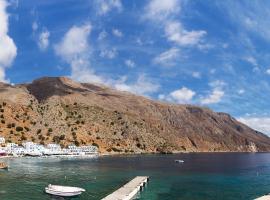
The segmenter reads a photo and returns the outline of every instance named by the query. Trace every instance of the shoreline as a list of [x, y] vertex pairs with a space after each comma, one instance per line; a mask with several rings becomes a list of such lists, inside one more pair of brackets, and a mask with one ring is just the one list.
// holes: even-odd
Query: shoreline
[[167, 155], [186, 154], [255, 154], [270, 153], [270, 152], [246, 152], [230, 151], [232, 152], [225, 151], [221, 151], [219, 152], [184, 152], [164, 153], [152, 153], [154, 152], [144, 153], [103, 153], [84, 155], [53, 155], [33, 156], [14, 156], [10, 155], [6, 156], [0, 156], [0, 160], [2, 159], [6, 159], [13, 158], [11, 159], [22, 158], [40, 158], [44, 159], [49, 158], [92, 158], [105, 157], [124, 156], [135, 156], [159, 155]]
[[0, 160], [3, 159], [10, 159], [10, 158], [14, 159], [19, 158], [40, 158], [44, 159], [49, 158], [95, 158], [99, 157], [99, 154], [92, 154], [90, 155], [55, 155], [45, 156], [47, 155], [43, 156], [2, 156], [1, 155]]

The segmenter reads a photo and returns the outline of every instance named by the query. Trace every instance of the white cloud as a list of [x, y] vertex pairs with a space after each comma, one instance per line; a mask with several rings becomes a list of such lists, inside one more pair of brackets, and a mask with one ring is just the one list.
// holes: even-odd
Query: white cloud
[[76, 59], [71, 62], [72, 71], [71, 74], [71, 78], [80, 82], [85, 82], [97, 84], [104, 84], [105, 82], [105, 81], [104, 77], [97, 75], [94, 70], [90, 67], [90, 63], [88, 59], [83, 57], [80, 59]]
[[97, 12], [100, 15], [104, 15], [106, 14], [114, 9], [115, 9], [120, 12], [121, 10], [122, 12], [123, 7], [121, 1], [122, 0], [96, 0]]
[[95, 74], [94, 70], [91, 68], [90, 61], [90, 56], [91, 52], [89, 43], [88, 42], [88, 38], [91, 32], [91, 24], [86, 24], [82, 26], [74, 26], [70, 28], [59, 43], [55, 45], [55, 51], [56, 55], [60, 56], [63, 60], [70, 64], [71, 70], [71, 78], [78, 81], [83, 82], [99, 83], [100, 84], [104, 82], [103, 78]]
[[91, 25], [89, 24], [85, 24], [87, 25], [79, 26], [74, 26], [70, 28], [66, 34], [65, 34], [60, 43], [59, 43], [55, 46], [55, 50], [56, 54], [60, 56], [65, 60], [70, 62], [75, 59], [82, 56], [90, 51], [90, 48], [88, 42], [88, 36], [90, 35], [91, 29]]
[[[202, 43], [198, 43], [197, 47], [198, 47], [199, 50], [206, 52], [211, 49], [215, 48], [215, 45], [213, 44]], [[206, 32], [205, 33], [206, 35]]]
[[134, 61], [133, 61], [129, 59], [125, 60], [125, 65], [130, 68], [136, 67], [135, 66], [135, 65]]
[[206, 31], [188, 31], [183, 28], [181, 23], [176, 21], [171, 21], [167, 23], [166, 24], [165, 29], [165, 33], [166, 35], [168, 40], [174, 42], [179, 45], [183, 46], [188, 45], [194, 45], [199, 43], [202, 38], [202, 37], [206, 35]]
[[225, 93], [223, 89], [224, 86], [226, 86], [226, 83], [224, 81], [220, 80], [216, 80], [211, 82], [210, 81], [209, 85], [212, 89], [212, 91], [206, 96], [201, 98], [201, 104], [214, 104], [220, 102]]
[[251, 56], [247, 56], [249, 57], [245, 57], [244, 60], [255, 66], [259, 65], [257, 64], [257, 60], [253, 57]]
[[245, 92], [245, 90], [244, 89], [240, 89], [240, 91], [239, 89], [237, 93], [240, 94], [244, 94]]
[[165, 100], [166, 96], [163, 94], [159, 94], [158, 97], [159, 100]]
[[109, 34], [105, 31], [103, 31], [99, 33], [98, 40], [102, 40], [106, 38], [108, 35]]
[[192, 77], [197, 78], [201, 78], [201, 73], [196, 71], [195, 71], [193, 72], [192, 73]]
[[38, 27], [38, 25], [37, 21], [34, 21], [32, 24], [32, 29], [34, 32], [37, 31]]
[[[175, 43], [181, 46], [187, 46], [196, 45], [200, 43], [202, 39], [206, 34], [206, 31], [202, 30], [194, 31], [196, 30], [189, 31], [184, 28], [180, 20], [178, 20], [181, 8], [181, 0], [168, 0], [164, 1], [156, 0], [152, 0], [146, 5], [145, 10], [144, 19], [147, 19], [159, 26], [161, 26], [164, 30], [167, 40]], [[205, 49], [206, 46], [201, 44], [199, 48]]]
[[244, 21], [244, 24], [249, 28], [253, 28], [257, 26], [257, 22], [256, 21], [251, 19], [252, 18], [246, 17]]
[[118, 53], [116, 49], [114, 48], [112, 49], [107, 49], [101, 50], [100, 55], [100, 57], [111, 59], [115, 58], [116, 57]]
[[224, 95], [224, 91], [223, 91], [220, 89], [214, 89], [211, 94], [210, 94], [206, 97], [201, 100], [201, 103], [204, 104], [212, 104], [220, 102], [222, 98]]
[[248, 56], [243, 58], [244, 60], [252, 65], [253, 65], [253, 67], [252, 71], [255, 72], [260, 72], [260, 66], [259, 68], [258, 63], [256, 59], [257, 58], [255, 58], [252, 56]]
[[49, 40], [50, 32], [48, 30], [44, 30], [44, 31], [40, 33], [38, 43], [39, 48], [43, 51], [47, 49], [49, 44]]
[[180, 10], [181, 8], [180, 1], [178, 0], [168, 0], [164, 1], [156, 0], [151, 0], [147, 6], [146, 5], [145, 11], [146, 13], [144, 17], [155, 21], [158, 20], [164, 20], [169, 17], [173, 14], [177, 14]]
[[0, 81], [4, 82], [8, 82], [8, 80], [6, 80], [5, 71], [7, 67], [10, 67], [17, 54], [17, 48], [12, 38], [9, 37], [8, 32], [8, 14], [6, 11], [8, 4], [5, 0], [1, 0], [0, 3]]
[[215, 74], [216, 73], [216, 69], [210, 69], [209, 73], [211, 74]]
[[141, 95], [148, 95], [158, 91], [158, 90], [160, 87], [160, 85], [154, 82], [144, 74], [140, 74], [142, 75], [139, 75], [137, 80], [133, 83], [127, 83], [127, 77], [123, 77], [119, 80], [113, 82], [115, 83], [112, 83], [113, 87], [121, 91], [125, 91]]
[[110, 86], [119, 90], [131, 92], [137, 94], [144, 95], [148, 95], [153, 93], [157, 91], [160, 86], [149, 78], [144, 74], [139, 75], [137, 79], [133, 82], [129, 82], [126, 76], [116, 80], [101, 76], [96, 74], [90, 63], [91, 57], [91, 50], [88, 38], [91, 32], [91, 24], [87, 24], [82, 26], [74, 26], [69, 29], [64, 36], [60, 42], [54, 46], [56, 55], [60, 56], [64, 61], [70, 64], [71, 70], [71, 78], [80, 82], [87, 82], [100, 84], [104, 84]]
[[267, 68], [266, 73], [270, 75], [270, 69], [268, 69]]
[[247, 125], [256, 130], [269, 135], [270, 137], [270, 118], [268, 117], [241, 117], [236, 120], [238, 120], [243, 123]]
[[158, 97], [160, 100], [165, 100], [170, 102], [181, 103], [190, 103], [195, 95], [197, 93], [185, 87], [182, 87], [182, 88], [171, 92], [169, 95], [160, 94]]
[[226, 84], [224, 81], [220, 80], [214, 80], [216, 81], [211, 81], [209, 84], [210, 87], [215, 88], [221, 88], [227, 85]]
[[120, 30], [116, 29], [113, 29], [112, 32], [113, 35], [117, 37], [122, 37], [123, 35], [123, 34]]
[[175, 64], [175, 60], [179, 57], [180, 50], [177, 48], [172, 48], [168, 50], [155, 57], [153, 61], [156, 64], [160, 64], [166, 66], [173, 66]]
[[181, 103], [185, 103], [191, 101], [193, 97], [196, 93], [193, 91], [185, 87], [180, 88], [182, 89], [176, 90], [170, 93], [171, 98], [175, 100], [176, 102]]

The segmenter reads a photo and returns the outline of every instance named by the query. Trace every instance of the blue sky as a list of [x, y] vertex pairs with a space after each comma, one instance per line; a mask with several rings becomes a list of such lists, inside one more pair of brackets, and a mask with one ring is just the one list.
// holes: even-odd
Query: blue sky
[[77, 81], [104, 84], [117, 89], [176, 104], [187, 103], [209, 107], [216, 111], [227, 112], [252, 127], [270, 134], [270, 103], [269, 99], [270, 85], [270, 45], [270, 2], [265, 0], [255, 1], [237, 0], [214, 1], [200, 0], [151, 0], [147, 1], [127, 0], [48, 0], [44, 1], [24, 0], [0, 0], [0, 80], [12, 83], [30, 82], [34, 79], [44, 76], [68, 76]]

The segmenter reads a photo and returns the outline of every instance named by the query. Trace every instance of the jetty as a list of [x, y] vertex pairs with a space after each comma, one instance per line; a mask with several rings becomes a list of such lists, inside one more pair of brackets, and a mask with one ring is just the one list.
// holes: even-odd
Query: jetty
[[270, 194], [266, 195], [265, 195], [261, 197], [254, 199], [255, 200], [270, 200]]
[[131, 200], [146, 184], [149, 180], [149, 177], [147, 176], [137, 176], [129, 182], [114, 192], [102, 199], [103, 200]]

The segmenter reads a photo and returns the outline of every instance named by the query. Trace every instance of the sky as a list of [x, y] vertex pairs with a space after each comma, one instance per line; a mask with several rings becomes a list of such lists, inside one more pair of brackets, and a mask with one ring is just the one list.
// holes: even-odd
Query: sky
[[270, 103], [269, 99], [270, 87], [270, 1], [264, 0], [251, 1], [247, 0], [150, 0], [46, 0], [41, 1], [29, 0], [0, 0], [0, 81], [14, 84], [28, 82], [44, 76], [66, 76], [80, 82], [87, 82], [106, 85], [119, 90], [127, 91], [153, 99], [176, 104], [191, 104], [208, 107], [215, 111], [229, 113], [242, 122], [258, 130], [270, 135]]

